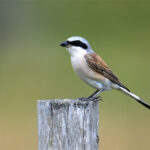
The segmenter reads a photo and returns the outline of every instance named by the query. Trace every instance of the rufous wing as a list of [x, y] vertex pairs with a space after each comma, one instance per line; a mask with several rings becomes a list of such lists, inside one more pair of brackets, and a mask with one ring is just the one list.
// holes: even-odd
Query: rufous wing
[[110, 68], [108, 66], [103, 60], [100, 56], [95, 53], [89, 53], [91, 54], [87, 54], [84, 56], [89, 67], [94, 71], [102, 75], [107, 78], [112, 82], [124, 88], [129, 91], [129, 89], [122, 84], [119, 80], [116, 75], [114, 75]]

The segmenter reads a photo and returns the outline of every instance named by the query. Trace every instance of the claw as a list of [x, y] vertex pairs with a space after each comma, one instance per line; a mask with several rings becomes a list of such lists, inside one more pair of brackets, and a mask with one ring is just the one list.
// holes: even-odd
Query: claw
[[85, 97], [81, 97], [80, 99], [79, 97], [79, 100], [84, 101], [90, 101], [90, 98]]
[[98, 96], [99, 101], [103, 101], [102, 97], [100, 96]]
[[83, 97], [79, 98], [79, 100], [84, 101], [98, 101], [103, 99], [99, 96], [97, 97]]
[[99, 96], [91, 98], [93, 101], [99, 101], [103, 99]]

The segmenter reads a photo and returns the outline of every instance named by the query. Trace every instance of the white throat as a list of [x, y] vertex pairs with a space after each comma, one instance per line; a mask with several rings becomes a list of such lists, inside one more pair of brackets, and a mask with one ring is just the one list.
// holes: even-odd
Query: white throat
[[68, 47], [67, 49], [69, 52], [72, 58], [73, 57], [74, 57], [82, 55], [89, 53], [88, 52], [80, 47], [70, 46], [72, 47]]

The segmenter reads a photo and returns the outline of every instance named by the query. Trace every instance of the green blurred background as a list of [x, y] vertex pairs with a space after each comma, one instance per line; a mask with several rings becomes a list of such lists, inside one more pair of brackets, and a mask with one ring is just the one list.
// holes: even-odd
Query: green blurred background
[[[58, 45], [71, 36], [84, 36], [91, 44], [93, 49], [100, 54], [112, 69], [114, 73], [118, 75], [121, 81], [135, 93], [142, 97], [146, 102], [150, 103], [150, 83], [149, 79], [150, 75], [150, 3], [147, 1], [104, 0], [100, 1], [70, 0], [51, 0], [47, 1], [25, 0], [0, 1], [0, 94], [0, 150], [34, 150], [38, 148], [37, 129], [37, 99], [74, 98], [86, 96], [91, 94], [94, 90], [79, 79], [75, 74], [72, 69], [70, 61], [70, 57], [67, 51]], [[145, 108], [128, 97], [116, 91], [108, 92], [102, 94], [103, 102], [100, 102], [100, 135], [101, 139], [100, 144], [101, 150], [149, 150], [150, 144], [150, 112]]]

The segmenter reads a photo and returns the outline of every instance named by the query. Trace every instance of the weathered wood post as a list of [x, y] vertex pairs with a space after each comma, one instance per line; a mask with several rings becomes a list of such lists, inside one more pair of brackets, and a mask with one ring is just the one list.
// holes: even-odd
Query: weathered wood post
[[98, 101], [87, 101], [73, 100], [65, 99], [63, 100], [39, 100], [38, 103], [38, 123], [39, 145], [39, 150], [98, 150], [98, 145], [99, 139], [98, 134], [99, 114], [99, 110]]

